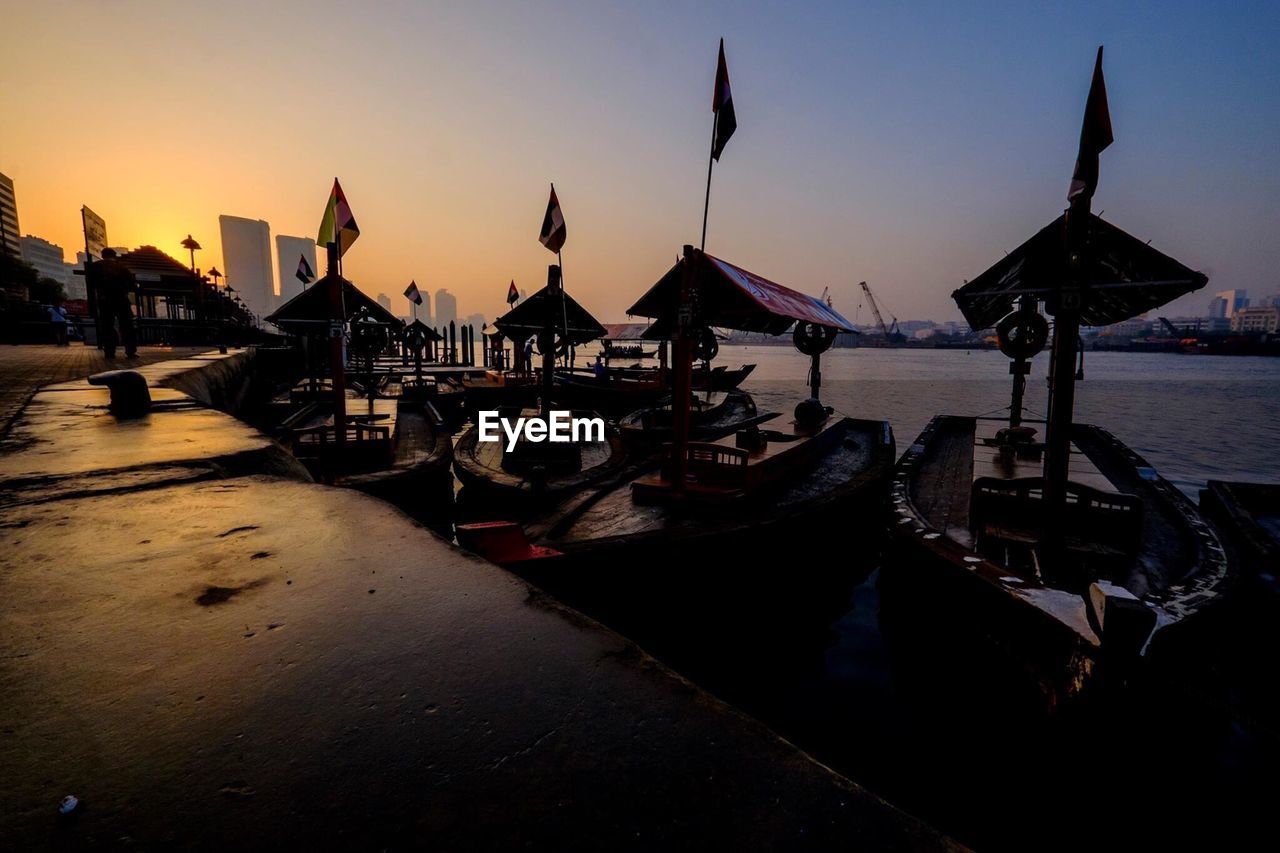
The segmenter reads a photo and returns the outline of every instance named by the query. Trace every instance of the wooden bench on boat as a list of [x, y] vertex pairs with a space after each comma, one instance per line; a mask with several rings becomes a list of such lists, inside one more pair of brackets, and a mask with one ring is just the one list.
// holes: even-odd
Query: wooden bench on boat
[[[372, 401], [352, 402], [348, 409], [343, 438], [342, 450], [345, 464], [353, 466], [390, 464], [394, 458], [394, 437], [397, 415], [397, 401], [390, 399], [376, 399]], [[289, 433], [296, 456], [326, 458], [338, 451], [338, 433], [330, 414], [320, 422], [294, 429]]]
[[[685, 461], [686, 481], [682, 496], [708, 502], [727, 501], [758, 492], [767, 484], [797, 470], [808, 456], [815, 438], [823, 433], [754, 431], [748, 434], [759, 438], [755, 446], [739, 446], [744, 441], [740, 434], [727, 436], [712, 442], [691, 441], [687, 444]], [[664, 444], [664, 461], [660, 472], [637, 479], [632, 485], [633, 498], [638, 503], [657, 503], [673, 497], [674, 492], [671, 475], [673, 444]]]
[[[1043, 524], [1044, 479], [1040, 445], [1033, 442], [1003, 442], [1001, 433], [1007, 421], [980, 419], [975, 423], [969, 517], [970, 529], [981, 542], [1029, 546], [1038, 542]], [[1144, 505], [1138, 497], [1120, 492], [1073, 441], [1070, 446], [1065, 528], [1076, 533], [1067, 537], [1067, 547], [1076, 551], [1087, 551], [1100, 558], [1121, 558], [1136, 551], [1142, 539]]]

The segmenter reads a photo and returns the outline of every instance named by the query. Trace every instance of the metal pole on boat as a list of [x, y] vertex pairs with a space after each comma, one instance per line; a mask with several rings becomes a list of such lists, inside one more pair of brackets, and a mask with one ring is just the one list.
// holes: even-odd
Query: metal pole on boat
[[708, 162], [708, 172], [704, 205], [704, 215], [702, 229], [700, 249], [705, 251], [705, 244], [709, 207], [709, 200], [714, 160], [716, 135], [718, 128], [719, 112], [715, 111], [713, 115], [713, 124], [711, 138], [711, 144]]

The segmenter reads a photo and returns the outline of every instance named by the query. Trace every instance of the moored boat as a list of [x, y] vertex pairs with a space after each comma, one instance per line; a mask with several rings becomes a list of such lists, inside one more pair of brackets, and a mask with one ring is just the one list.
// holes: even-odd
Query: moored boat
[[821, 591], [841, 578], [841, 568], [824, 559], [796, 559], [811, 534], [827, 526], [855, 532], [860, 520], [876, 521], [894, 459], [893, 435], [887, 422], [838, 417], [820, 402], [819, 356], [849, 323], [827, 305], [686, 246], [684, 258], [628, 312], [665, 319], [675, 318], [691, 291], [697, 293], [696, 323], [779, 333], [795, 326], [796, 345], [813, 359], [812, 397], [797, 406], [794, 418], [772, 430], [755, 423], [715, 440], [692, 441], [689, 378], [695, 340], [706, 339], [706, 325], [680, 329], [675, 341], [675, 399], [672, 440], [661, 455], [630, 464], [608, 478], [519, 525], [501, 516], [457, 528], [460, 543], [522, 574], [560, 598], [626, 632], [649, 633], [678, 610], [733, 600], [738, 608], [763, 607], [776, 622], [822, 598]]
[[[1138, 455], [1102, 428], [1073, 422], [1074, 384], [1084, 374], [1077, 361], [1079, 325], [1106, 325], [1137, 316], [1206, 285], [1207, 278], [1090, 212], [1105, 103], [1099, 51], [1069, 210], [952, 295], [972, 329], [995, 327], [1000, 348], [1011, 360], [1012, 392], [1008, 418], [937, 417], [903, 455], [894, 480], [895, 538], [903, 554], [881, 574], [883, 619], [914, 624], [914, 639], [932, 636], [934, 649], [963, 637], [998, 653], [991, 657], [1035, 708], [1052, 709], [1085, 694], [1099, 683], [1123, 683], [1136, 669], [1158, 657], [1163, 664], [1194, 643], [1196, 628], [1230, 588], [1235, 570], [1214, 531], [1187, 500]], [[1054, 319], [1048, 419], [1043, 424], [1023, 420], [1023, 392], [1033, 356], [1045, 345], [1050, 327], [1038, 309], [1041, 300]]]
[[1269, 484], [1210, 480], [1200, 494], [1200, 507], [1223, 537], [1226, 543], [1239, 557], [1243, 573], [1253, 582], [1272, 593], [1280, 592], [1280, 484]]

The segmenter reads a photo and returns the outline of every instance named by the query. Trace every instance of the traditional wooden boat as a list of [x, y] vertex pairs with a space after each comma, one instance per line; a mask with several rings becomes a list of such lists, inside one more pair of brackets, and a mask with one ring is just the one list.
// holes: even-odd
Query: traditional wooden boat
[[[752, 397], [745, 392], [734, 390], [695, 395], [691, 400], [690, 417], [690, 437], [696, 440], [713, 440], [778, 417], [778, 412], [759, 413]], [[669, 441], [673, 438], [674, 414], [672, 406], [668, 404], [636, 410], [620, 419], [618, 425], [625, 441], [634, 444], [655, 444]]]
[[1210, 480], [1200, 494], [1200, 507], [1221, 534], [1228, 548], [1238, 555], [1243, 574], [1254, 583], [1273, 594], [1280, 591], [1280, 485]]
[[464, 406], [468, 416], [474, 421], [477, 412], [502, 408], [523, 408], [535, 405], [539, 395], [539, 381], [536, 373], [528, 371], [504, 370], [487, 370], [482, 377], [464, 377], [461, 381], [464, 398]]
[[[950, 646], [964, 636], [1000, 653], [990, 657], [1039, 709], [1051, 709], [1088, 692], [1095, 683], [1123, 681], [1146, 660], [1176, 655], [1179, 644], [1194, 636], [1196, 617], [1221, 599], [1234, 573], [1217, 537], [1192, 504], [1140, 457], [1103, 429], [1072, 422], [1079, 324], [1105, 325], [1128, 319], [1206, 285], [1207, 278], [1090, 213], [1088, 192], [1073, 193], [1071, 209], [952, 295], [972, 329], [995, 327], [1001, 350], [1010, 357], [1013, 389], [1008, 419], [945, 417], [935, 419], [902, 458], [895, 480], [896, 537], [901, 553], [881, 574], [882, 610], [885, 620], [912, 623], [916, 640], [926, 635]], [[1032, 424], [1022, 420], [1022, 397], [1031, 359], [1045, 344], [1050, 329], [1037, 307], [1042, 298], [1054, 320], [1048, 423]]]
[[[883, 501], [894, 458], [893, 435], [887, 422], [836, 418], [819, 400], [818, 357], [849, 324], [828, 306], [687, 246], [684, 258], [627, 313], [664, 318], [676, 315], [696, 288], [699, 323], [778, 333], [795, 325], [797, 345], [814, 359], [813, 397], [799, 404], [794, 419], [774, 430], [753, 425], [716, 440], [693, 441], [688, 407], [676, 407], [672, 442], [661, 456], [640, 460], [518, 526], [502, 516], [458, 527], [459, 542], [523, 575], [560, 598], [626, 632], [659, 626], [678, 609], [746, 598], [768, 608], [774, 620], [783, 619], [793, 605], [799, 607], [840, 572], [824, 560], [797, 560], [795, 552], [814, 531], [829, 525], [848, 532], [862, 518], [872, 521], [881, 514], [865, 511]], [[676, 399], [690, 400], [689, 377], [695, 341], [705, 335], [695, 328], [678, 332], [675, 349]]]
[[452, 487], [452, 436], [445, 422], [431, 403], [402, 399], [375, 398], [350, 401], [348, 406], [344, 440], [340, 447], [331, 410], [312, 410], [309, 420], [288, 430], [282, 440], [319, 482], [358, 490], [392, 503], [415, 519], [444, 531], [451, 521]]
[[[469, 427], [458, 440], [455, 457], [456, 474], [464, 487], [459, 500], [466, 514], [485, 513], [500, 505], [516, 516], [534, 507], [547, 507], [621, 467], [626, 455], [616, 429], [608, 428], [603, 436], [582, 436], [580, 441], [558, 443], [520, 439], [510, 448], [504, 435], [494, 442], [481, 442], [479, 425]], [[547, 421], [551, 417], [555, 358], [570, 347], [597, 338], [604, 330], [589, 313], [564, 293], [560, 283], [560, 267], [550, 265], [547, 285], [493, 323], [522, 352], [523, 342], [535, 336], [542, 363], [535, 392], [541, 408], [496, 407], [497, 415], [510, 423], [521, 417]], [[594, 411], [567, 409], [571, 417], [596, 417]], [[528, 376], [530, 364], [518, 366]]]

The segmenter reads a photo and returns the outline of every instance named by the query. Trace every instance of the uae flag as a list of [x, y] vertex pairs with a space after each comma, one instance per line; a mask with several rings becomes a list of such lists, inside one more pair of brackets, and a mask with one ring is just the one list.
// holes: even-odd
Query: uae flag
[[323, 247], [330, 243], [336, 243], [340, 259], [359, 236], [360, 232], [343, 191], [336, 177], [333, 187], [322, 221], [317, 239], [317, 244]]
[[713, 97], [713, 112], [715, 116], [715, 132], [712, 150], [712, 157], [718, 162], [722, 151], [737, 127], [736, 115], [732, 98], [724, 48], [723, 37], [720, 42], [719, 55]]
[[506, 300], [508, 305], [513, 305], [519, 300], [519, 294], [513, 279], [510, 284]]
[[1078, 155], [1067, 199], [1073, 202], [1078, 198], [1088, 202], [1093, 196], [1099, 179], [1099, 154], [1114, 141], [1102, 67], [1103, 48], [1099, 46], [1090, 89], [1087, 100], [1081, 134]]
[[539, 240], [548, 250], [554, 253], [559, 253], [566, 240], [567, 232], [564, 218], [552, 183], [548, 204], [541, 229]]
[[417, 305], [423, 304], [423, 298], [416, 284], [416, 280], [413, 280], [404, 292], [405, 298]]
[[311, 282], [314, 278], [314, 273], [307, 261], [305, 255], [300, 255], [299, 264], [295, 276], [305, 285]]

